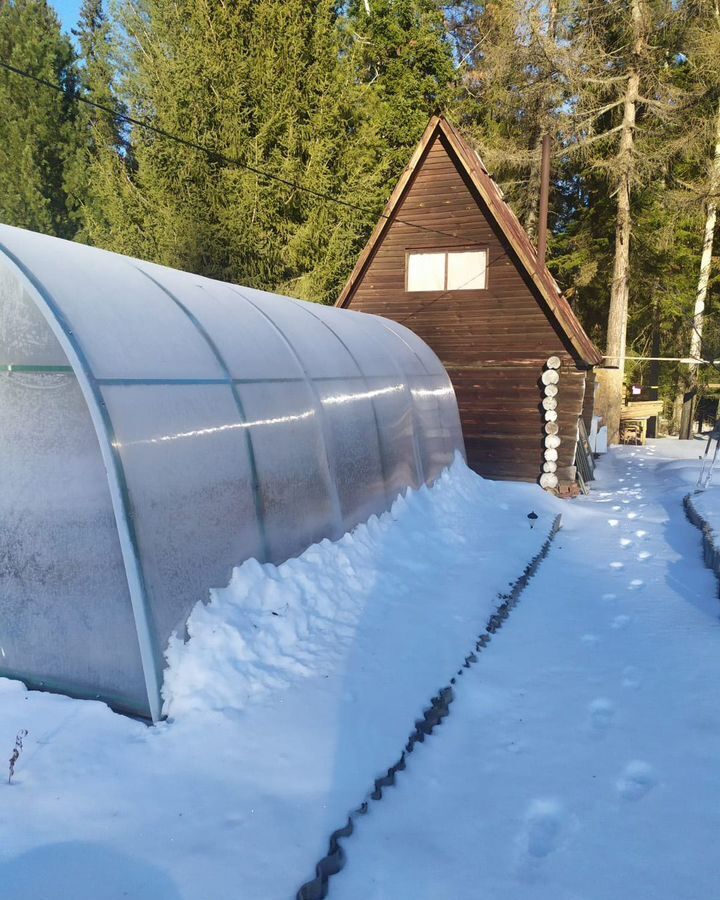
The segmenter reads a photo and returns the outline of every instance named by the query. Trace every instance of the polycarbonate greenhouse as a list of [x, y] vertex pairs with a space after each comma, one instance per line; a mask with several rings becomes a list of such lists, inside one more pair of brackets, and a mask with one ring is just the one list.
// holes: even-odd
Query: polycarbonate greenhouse
[[372, 514], [384, 511], [405, 487], [431, 483], [463, 447], [456, 402], [450, 382], [437, 357], [408, 329], [378, 317], [312, 304], [216, 281], [15, 228], [0, 225], [0, 467], [0, 673], [41, 688], [105, 700], [119, 710], [159, 719], [164, 649], [172, 632], [183, 633], [189, 611], [213, 587], [227, 585], [232, 567], [251, 557], [279, 564], [322, 538], [335, 539]]

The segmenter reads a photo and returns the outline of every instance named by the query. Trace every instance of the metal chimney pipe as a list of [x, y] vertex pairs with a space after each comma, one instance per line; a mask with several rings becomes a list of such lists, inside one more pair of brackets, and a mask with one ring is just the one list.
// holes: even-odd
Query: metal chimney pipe
[[550, 166], [550, 153], [551, 143], [549, 133], [544, 133], [542, 140], [542, 151], [540, 197], [540, 202], [538, 228], [538, 243], [537, 248], [538, 268], [542, 269], [545, 265], [547, 246], [548, 218]]

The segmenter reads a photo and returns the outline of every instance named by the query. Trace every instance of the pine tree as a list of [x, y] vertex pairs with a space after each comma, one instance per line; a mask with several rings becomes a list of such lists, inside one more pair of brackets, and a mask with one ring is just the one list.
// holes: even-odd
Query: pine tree
[[[68, 195], [68, 175], [76, 149], [77, 140], [75, 104], [63, 94], [42, 87], [5, 70], [0, 70], [0, 218], [3, 222], [63, 237], [72, 237], [78, 229], [72, 202]], [[57, 16], [45, 0], [5, 0], [0, 5], [0, 59], [65, 88], [71, 94], [75, 91], [76, 79], [73, 50], [69, 39], [62, 34]]]
[[606, 335], [606, 352], [610, 365], [619, 365], [615, 373], [608, 373], [605, 410], [610, 441], [617, 442], [629, 319], [631, 312], [630, 293], [632, 282], [631, 236], [638, 209], [633, 200], [658, 173], [666, 170], [675, 149], [663, 136], [673, 119], [679, 119], [683, 97], [674, 76], [681, 57], [679, 50], [683, 31], [678, 6], [669, 0], [632, 0], [627, 4], [600, 4], [583, 0], [576, 5], [572, 39], [565, 71], [570, 81], [574, 110], [574, 134], [567, 152], [579, 155], [582, 177], [593, 183], [599, 174], [606, 179], [606, 186], [599, 189], [603, 198], [613, 198], [615, 227], [612, 256], [612, 275], [609, 281], [609, 306]]

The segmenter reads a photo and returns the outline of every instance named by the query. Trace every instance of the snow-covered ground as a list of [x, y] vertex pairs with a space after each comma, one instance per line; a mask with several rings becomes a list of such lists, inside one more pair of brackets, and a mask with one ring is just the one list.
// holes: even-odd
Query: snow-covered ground
[[[681, 500], [695, 486], [703, 444], [665, 440], [640, 448], [619, 448], [604, 458], [591, 496], [564, 506], [564, 529], [506, 625], [459, 684], [451, 714], [433, 738], [415, 750], [408, 768], [347, 841], [348, 867], [333, 879], [330, 896], [336, 900], [430, 900], [477, 897], [508, 900], [709, 900], [720, 895], [720, 613], [715, 576], [702, 565], [700, 533], [684, 517]], [[712, 506], [714, 491], [702, 500]]]
[[[530, 485], [486, 483], [457, 463], [432, 491], [422, 490], [336, 544], [325, 542], [279, 568], [247, 563], [190, 618], [190, 643], [172, 642], [166, 696], [168, 721], [152, 729], [95, 703], [25, 691], [19, 683], [0, 679], [0, 746], [9, 758], [18, 730], [28, 729], [12, 785], [0, 785], [0, 896], [5, 900], [290, 900], [327, 849], [327, 838], [398, 755], [415, 719], [472, 646], [496, 599], [538, 550], [558, 509], [565, 525], [505, 626], [459, 682], [451, 713], [433, 737], [413, 752], [407, 768], [345, 843], [349, 864], [331, 883], [331, 899], [444, 900], [479, 897], [501, 900], [700, 900], [717, 897], [720, 821], [720, 614], [715, 577], [702, 564], [700, 533], [685, 520], [680, 499], [694, 487], [703, 445], [658, 440], [645, 448], [621, 448], [604, 457], [591, 497], [561, 504]], [[532, 531], [526, 515], [533, 509], [540, 517]]]
[[[710, 481], [711, 486], [702, 492], [694, 493], [695, 484], [691, 485], [692, 497], [692, 504], [695, 509], [708, 525], [713, 533], [713, 542], [716, 547], [720, 547], [720, 458], [715, 462]], [[708, 459], [708, 464], [713, 455], [715, 444], [713, 443]]]
[[[328, 835], [363, 798], [378, 773], [395, 761], [416, 719], [436, 689], [446, 684], [472, 646], [496, 599], [539, 549], [561, 504], [532, 485], [496, 484], [477, 478], [459, 460], [432, 490], [422, 489], [337, 543], [324, 542], [278, 568], [249, 562], [236, 571], [229, 587], [212, 592], [212, 603], [197, 607], [189, 623], [190, 643], [171, 642], [165, 700], [169, 721], [153, 728], [111, 712], [104, 704], [26, 691], [20, 683], [0, 679], [0, 751], [9, 757], [20, 729], [28, 730], [12, 784], [0, 784], [0, 897], [4, 900], [277, 900], [293, 897], [326, 849]], [[526, 514], [533, 510], [540, 516], [532, 530]]]

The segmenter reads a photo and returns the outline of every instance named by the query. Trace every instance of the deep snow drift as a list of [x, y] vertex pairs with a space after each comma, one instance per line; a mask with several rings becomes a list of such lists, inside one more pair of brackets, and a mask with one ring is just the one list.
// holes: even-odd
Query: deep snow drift
[[[345, 844], [349, 863], [333, 880], [331, 896], [337, 900], [430, 900], [471, 897], [511, 900], [704, 900], [718, 896], [720, 813], [720, 609], [715, 578], [702, 564], [700, 532], [684, 518], [681, 499], [696, 483], [703, 444], [665, 440], [640, 448], [619, 448], [603, 459], [592, 495], [565, 506], [563, 532], [501, 632], [459, 684], [451, 714], [435, 737], [416, 749], [406, 771]], [[711, 507], [716, 490], [702, 498]]]
[[[152, 728], [113, 713], [102, 704], [25, 691], [20, 683], [0, 679], [0, 743], [9, 757], [19, 730], [28, 729], [12, 785], [0, 786], [0, 882], [3, 900], [269, 900], [292, 897], [325, 851], [328, 835], [363, 797], [377, 775], [396, 759], [415, 720], [433, 693], [447, 681], [472, 646], [500, 591], [516, 578], [544, 540], [560, 504], [534, 486], [486, 482], [471, 473], [459, 459], [431, 491], [426, 488], [397, 501], [392, 510], [334, 544], [326, 541], [278, 568], [250, 562], [237, 569], [228, 587], [212, 591], [209, 605], [198, 605], [188, 624], [191, 641], [171, 641], [165, 696], [169, 721]], [[532, 530], [527, 515], [533, 510], [540, 516]]]

